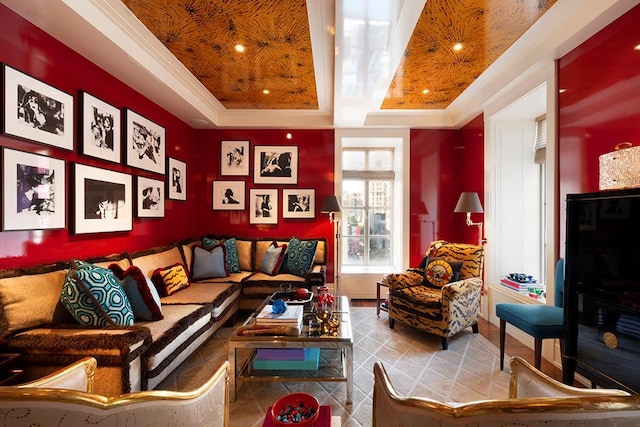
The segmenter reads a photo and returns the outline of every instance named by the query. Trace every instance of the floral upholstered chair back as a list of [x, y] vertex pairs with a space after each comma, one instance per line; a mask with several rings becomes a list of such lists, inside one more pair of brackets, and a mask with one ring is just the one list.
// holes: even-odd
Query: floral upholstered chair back
[[463, 264], [459, 276], [459, 280], [462, 280], [474, 277], [482, 278], [484, 251], [484, 247], [479, 245], [456, 243], [452, 243], [442, 240], [432, 242], [425, 254], [425, 256], [436, 258], [440, 258], [453, 261], [461, 261]]

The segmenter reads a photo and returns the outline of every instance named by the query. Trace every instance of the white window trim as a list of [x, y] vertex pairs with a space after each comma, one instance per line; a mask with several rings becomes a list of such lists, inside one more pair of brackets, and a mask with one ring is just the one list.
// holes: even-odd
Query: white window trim
[[[363, 266], [355, 267], [351, 266], [340, 269], [342, 279], [347, 280], [349, 275], [358, 275], [362, 273], [376, 275], [377, 278], [382, 274], [405, 271], [409, 266], [409, 188], [410, 130], [406, 128], [382, 129], [336, 129], [334, 134], [335, 140], [335, 195], [342, 199], [342, 160], [343, 138], [395, 138], [401, 141], [394, 147], [394, 169], [396, 173], [396, 179], [394, 185], [394, 196], [403, 201], [396, 206], [394, 202], [394, 234], [401, 239], [397, 244], [400, 250], [396, 252], [391, 267]], [[368, 147], [376, 147], [375, 142]], [[383, 146], [388, 148], [388, 143]], [[375, 289], [375, 280], [373, 284]]]

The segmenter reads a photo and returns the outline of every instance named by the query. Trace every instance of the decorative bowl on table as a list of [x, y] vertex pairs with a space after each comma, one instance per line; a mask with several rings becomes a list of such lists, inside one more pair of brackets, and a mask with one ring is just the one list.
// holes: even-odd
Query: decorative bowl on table
[[277, 299], [281, 299], [288, 304], [298, 305], [303, 304], [309, 303], [313, 298], [313, 293], [310, 292], [303, 297], [299, 296], [296, 291], [278, 291], [273, 293], [269, 299], [270, 305]]
[[306, 393], [292, 393], [277, 400], [273, 405], [271, 409], [271, 415], [273, 423], [277, 426], [289, 426], [294, 425], [300, 427], [308, 427], [313, 425], [319, 416], [319, 410], [320, 406], [317, 398], [310, 394]]

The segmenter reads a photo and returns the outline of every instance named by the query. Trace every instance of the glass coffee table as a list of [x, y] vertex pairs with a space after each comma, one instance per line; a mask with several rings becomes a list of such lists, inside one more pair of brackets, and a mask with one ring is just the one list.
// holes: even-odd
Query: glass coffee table
[[[353, 390], [353, 339], [348, 298], [343, 296], [335, 298], [333, 309], [333, 317], [339, 319], [340, 323], [337, 335], [309, 336], [307, 320], [299, 336], [278, 335], [241, 335], [237, 333], [241, 328], [255, 324], [255, 317], [269, 301], [268, 297], [244, 323], [235, 330], [228, 342], [228, 359], [231, 365], [230, 380], [230, 401], [235, 402], [237, 391], [243, 381], [269, 381], [292, 382], [305, 381], [328, 382], [346, 382], [346, 403], [351, 405]], [[258, 348], [320, 348], [320, 358], [318, 370], [292, 370], [280, 369], [276, 370], [258, 369], [253, 369], [253, 359]], [[311, 316], [311, 310], [307, 316]]]

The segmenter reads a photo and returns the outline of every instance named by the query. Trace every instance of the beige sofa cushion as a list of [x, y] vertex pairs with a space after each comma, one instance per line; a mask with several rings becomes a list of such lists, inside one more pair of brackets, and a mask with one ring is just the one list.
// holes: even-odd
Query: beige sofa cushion
[[251, 240], [243, 240], [236, 238], [237, 242], [240, 271], [253, 271], [251, 263], [252, 259], [253, 241]]
[[61, 263], [32, 269], [14, 270], [4, 270], [0, 279], [0, 337], [4, 337], [15, 331], [35, 327], [53, 322], [61, 291], [64, 283], [67, 270], [63, 268], [66, 264]]
[[134, 254], [131, 255], [132, 264], [140, 268], [141, 271], [150, 279], [155, 269], [160, 268], [167, 267], [178, 263], [186, 266], [180, 250], [177, 246], [172, 246], [170, 247], [166, 247], [154, 249], [153, 250]]

